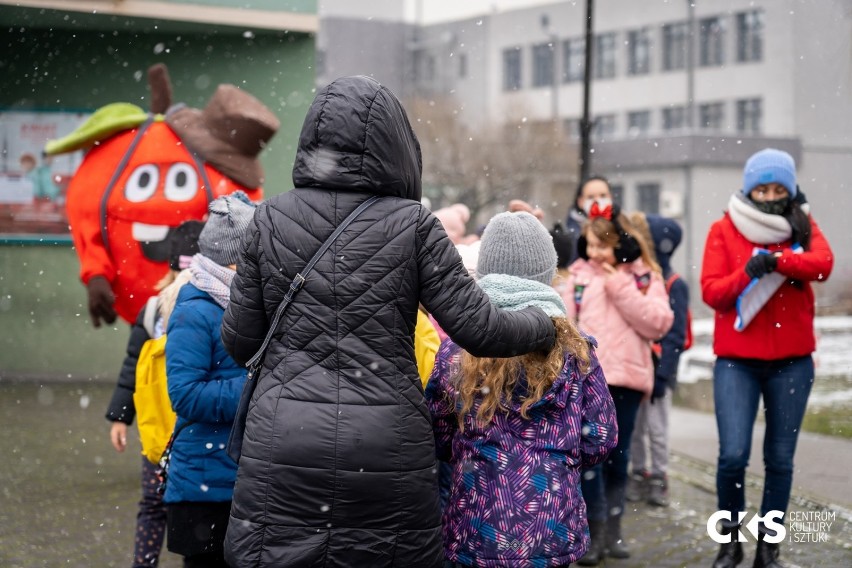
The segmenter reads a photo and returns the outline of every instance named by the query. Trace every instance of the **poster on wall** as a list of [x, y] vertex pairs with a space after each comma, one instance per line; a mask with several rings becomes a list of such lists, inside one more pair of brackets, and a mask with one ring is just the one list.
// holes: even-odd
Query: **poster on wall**
[[65, 136], [73, 131], [88, 118], [89, 113], [60, 111], [34, 111], [0, 110], [0, 237], [36, 235], [42, 234], [57, 235], [69, 235], [68, 223], [65, 211], [65, 192], [71, 177], [83, 159], [83, 152], [77, 152], [44, 158], [42, 151], [47, 141]]

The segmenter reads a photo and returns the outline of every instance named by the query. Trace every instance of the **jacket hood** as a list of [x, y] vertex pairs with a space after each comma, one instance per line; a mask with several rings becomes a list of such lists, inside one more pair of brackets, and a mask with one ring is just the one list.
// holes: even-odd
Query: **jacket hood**
[[679, 224], [674, 220], [657, 215], [649, 214], [646, 217], [654, 243], [655, 253], [658, 261], [664, 273], [668, 273], [671, 269], [670, 260], [672, 255], [682, 240], [682, 230]]
[[421, 183], [422, 161], [419, 143], [400, 102], [392, 92], [373, 79], [362, 76], [338, 78], [319, 92], [308, 110], [300, 136], [293, 172], [294, 187], [312, 187], [340, 191], [363, 191], [379, 195], [400, 197], [419, 201], [421, 197]]

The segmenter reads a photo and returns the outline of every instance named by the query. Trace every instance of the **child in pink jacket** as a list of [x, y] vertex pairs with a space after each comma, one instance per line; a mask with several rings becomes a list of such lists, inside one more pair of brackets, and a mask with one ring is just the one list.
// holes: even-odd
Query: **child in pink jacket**
[[575, 318], [581, 330], [597, 339], [599, 359], [615, 404], [619, 431], [619, 444], [604, 463], [584, 473], [582, 487], [587, 506], [592, 543], [586, 555], [579, 561], [579, 565], [596, 565], [605, 554], [615, 558], [628, 558], [629, 554], [621, 535], [621, 518], [624, 507], [624, 492], [628, 476], [629, 446], [636, 415], [641, 400], [652, 392], [654, 375], [650, 343], [664, 335], [672, 325], [673, 317], [659, 267], [650, 255], [648, 246], [615, 204], [595, 203], [578, 241], [578, 259], [569, 267], [566, 281], [562, 288], [568, 316]]

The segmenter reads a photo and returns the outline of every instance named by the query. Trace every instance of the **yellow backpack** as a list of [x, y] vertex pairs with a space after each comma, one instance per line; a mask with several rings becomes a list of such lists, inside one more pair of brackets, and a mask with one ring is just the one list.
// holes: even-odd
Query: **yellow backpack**
[[145, 327], [152, 339], [147, 340], [141, 348], [136, 368], [136, 384], [133, 398], [136, 411], [136, 417], [142, 448], [142, 454], [151, 462], [157, 464], [160, 460], [174, 429], [176, 419], [176, 415], [172, 408], [167, 388], [165, 349], [167, 339], [165, 334], [157, 338], [153, 338], [154, 321], [157, 313], [157, 297], [149, 300], [143, 320]]
[[440, 346], [441, 341], [437, 331], [430, 321], [428, 316], [421, 310], [418, 310], [414, 339], [415, 356], [422, 385], [425, 388], [432, 372], [437, 352]]

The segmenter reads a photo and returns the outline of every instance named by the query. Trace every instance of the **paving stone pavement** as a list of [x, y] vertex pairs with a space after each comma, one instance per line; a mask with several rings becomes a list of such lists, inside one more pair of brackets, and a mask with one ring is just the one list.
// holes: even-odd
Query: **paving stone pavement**
[[[0, 377], [0, 563], [1, 568], [60, 567], [130, 567], [140, 468], [138, 442], [131, 440], [126, 454], [117, 454], [109, 445], [108, 424], [103, 416], [113, 385], [101, 383], [52, 383], [16, 382]], [[612, 568], [645, 567], [710, 567], [717, 547], [706, 534], [706, 520], [715, 509], [713, 470], [706, 462], [675, 454], [671, 466], [671, 507], [657, 508], [644, 504], [632, 504], [625, 515], [624, 532], [633, 555], [627, 560], [608, 559], [600, 565]], [[841, 509], [829, 510], [815, 502], [796, 498], [789, 510], [835, 512], [836, 519], [824, 543], [783, 543], [783, 558], [803, 568], [852, 568], [852, 514]], [[176, 568], [181, 565], [179, 557], [165, 553], [161, 568]], [[759, 495], [759, 477], [749, 476], [748, 495]], [[743, 568], [751, 567], [753, 546], [748, 544]]]
[[[631, 558], [623, 560], [607, 559], [599, 565], [610, 568], [681, 567], [703, 567], [710, 568], [719, 546], [707, 534], [707, 519], [716, 509], [714, 469], [708, 464], [674, 453], [670, 465], [670, 506], [665, 508], [655, 507], [645, 503], [628, 503], [623, 523], [623, 534], [631, 551]], [[822, 536], [803, 534], [801, 530], [788, 531], [788, 538], [781, 546], [781, 558], [789, 568], [852, 568], [852, 512], [838, 508], [832, 509], [794, 494], [789, 509], [790, 514], [807, 514], [814, 513], [835, 518], [830, 530]], [[747, 480], [747, 499], [758, 499], [762, 491], [761, 478], [750, 475]], [[744, 545], [745, 558], [740, 567], [748, 567], [753, 564], [755, 543], [747, 532], [749, 542]], [[793, 542], [794, 540], [817, 539], [826, 538], [825, 542]]]

